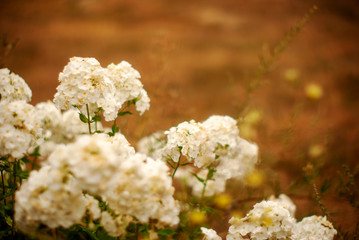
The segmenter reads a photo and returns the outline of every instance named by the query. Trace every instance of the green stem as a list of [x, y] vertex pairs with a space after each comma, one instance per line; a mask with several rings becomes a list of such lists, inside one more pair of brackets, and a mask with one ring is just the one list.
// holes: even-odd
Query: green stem
[[88, 123], [89, 133], [91, 136], [92, 133], [91, 128], [91, 124], [90, 117], [89, 108], [88, 104], [86, 104], [87, 116], [88, 122], [87, 120]]
[[15, 200], [15, 192], [17, 188], [16, 178], [17, 172], [17, 161], [15, 160], [13, 167], [13, 181], [14, 187], [13, 185], [14, 190], [13, 188], [14, 191], [13, 196], [13, 200]]
[[[1, 170], [1, 175], [2, 183], [3, 195], [5, 195], [5, 185], [4, 181], [3, 170]], [[4, 203], [6, 207], [6, 198], [4, 198]]]
[[203, 184], [203, 187], [201, 196], [201, 200], [203, 203], [204, 199], [205, 191], [208, 179], [207, 177]]
[[[15, 206], [15, 193], [17, 189], [16, 177], [17, 173], [17, 163], [16, 159], [15, 159], [13, 167], [13, 182], [14, 180], [13, 185], [14, 183], [13, 190], [12, 198], [13, 200], [13, 206]], [[14, 240], [15, 237], [15, 221], [13, 217], [12, 226], [12, 236]]]
[[211, 180], [215, 180], [213, 179], [213, 175], [215, 171], [215, 169], [214, 168], [208, 167], [208, 172], [206, 176], [206, 178], [203, 183], [203, 187], [201, 197], [201, 202], [203, 202], [205, 198], [205, 192], [207, 184], [208, 181]]
[[36, 155], [31, 163], [31, 169], [32, 171], [35, 167], [36, 161], [37, 161], [37, 157]]
[[180, 161], [182, 154], [180, 151], [180, 157], [179, 155], [178, 161], [172, 176], [172, 179], [174, 179], [175, 174], [180, 165]]

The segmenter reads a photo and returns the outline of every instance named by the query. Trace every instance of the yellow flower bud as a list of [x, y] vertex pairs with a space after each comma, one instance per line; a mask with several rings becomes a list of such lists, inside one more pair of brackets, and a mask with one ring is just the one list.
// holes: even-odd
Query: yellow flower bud
[[321, 86], [315, 83], [309, 83], [311, 84], [307, 84], [305, 88], [305, 91], [308, 98], [316, 100], [317, 99], [321, 98], [323, 94], [323, 91]]
[[325, 150], [323, 145], [319, 144], [313, 144], [315, 145], [311, 145], [308, 150], [308, 155], [312, 158], [317, 158], [323, 155], [323, 154]]
[[192, 211], [191, 211], [189, 215], [189, 220], [192, 224], [196, 224], [198, 225], [203, 224], [206, 220], [206, 213], [202, 211], [196, 210]]
[[255, 188], [261, 186], [263, 182], [263, 177], [264, 179], [263, 173], [260, 171], [255, 169], [253, 172], [248, 175], [247, 174], [246, 181], [247, 185]]
[[227, 208], [231, 206], [232, 199], [231, 195], [224, 193], [222, 194], [221, 194], [217, 196], [216, 197], [214, 201], [215, 205], [219, 207], [220, 208]]

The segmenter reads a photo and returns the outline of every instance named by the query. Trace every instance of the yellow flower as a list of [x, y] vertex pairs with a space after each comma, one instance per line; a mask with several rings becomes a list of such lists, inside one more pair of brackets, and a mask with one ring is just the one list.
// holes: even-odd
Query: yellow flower
[[308, 150], [308, 153], [311, 158], [316, 158], [322, 156], [325, 150], [323, 145], [319, 144], [313, 144], [315, 145], [311, 145]]
[[232, 199], [231, 195], [227, 194], [228, 193], [225, 193], [221, 194], [217, 196], [216, 197], [214, 201], [215, 205], [219, 207], [220, 208], [227, 208], [231, 206]]
[[190, 212], [189, 216], [189, 220], [192, 224], [196, 224], [198, 225], [203, 224], [206, 220], [206, 213], [202, 211], [196, 210], [194, 210]]
[[244, 216], [242, 212], [238, 210], [233, 211], [231, 212], [231, 216], [239, 220], [240, 218], [241, 220]]
[[262, 172], [258, 170], [255, 169], [253, 172], [248, 175], [247, 174], [246, 181], [248, 186], [256, 188], [262, 185], [264, 176]]
[[252, 109], [252, 110], [248, 112], [248, 113], [245, 117], [245, 122], [252, 124], [256, 124], [257, 123], [261, 120], [262, 116], [261, 112], [260, 111], [256, 109]]
[[311, 84], [307, 84], [305, 88], [305, 91], [308, 98], [316, 100], [317, 99], [321, 98], [323, 96], [323, 92], [322, 88], [319, 84], [313, 83], [309, 83]]

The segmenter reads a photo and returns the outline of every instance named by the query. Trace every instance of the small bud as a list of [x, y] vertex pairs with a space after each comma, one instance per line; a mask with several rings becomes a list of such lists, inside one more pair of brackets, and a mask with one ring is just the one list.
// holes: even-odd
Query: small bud
[[323, 91], [321, 86], [315, 83], [311, 83], [307, 85], [306, 86], [305, 88], [306, 96], [311, 99], [316, 100], [322, 97], [323, 95]]
[[196, 210], [192, 211], [191, 211], [189, 216], [189, 220], [192, 224], [196, 224], [198, 225], [203, 224], [206, 220], [206, 213], [202, 211]]

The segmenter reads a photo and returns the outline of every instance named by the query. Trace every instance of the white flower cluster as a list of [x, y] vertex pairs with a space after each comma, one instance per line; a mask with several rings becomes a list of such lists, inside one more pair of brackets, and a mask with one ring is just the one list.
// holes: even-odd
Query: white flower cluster
[[116, 65], [111, 63], [107, 68], [102, 68], [99, 62], [93, 58], [72, 57], [59, 76], [60, 85], [57, 88], [57, 93], [55, 94], [54, 103], [61, 109], [66, 110], [74, 106], [80, 107], [81, 111], [86, 113], [86, 104], [90, 109], [90, 114], [92, 117], [102, 108], [106, 121], [114, 120], [117, 116], [118, 112], [124, 103], [130, 101], [136, 104], [136, 107], [140, 114], [149, 109], [149, 104], [150, 100], [140, 81], [140, 75], [138, 71], [132, 68], [128, 62], [124, 61]]
[[207, 229], [207, 228], [202, 227], [200, 228], [203, 234], [204, 234], [204, 239], [202, 240], [221, 240], [221, 237], [218, 236], [215, 230], [211, 229]]
[[293, 239], [300, 240], [304, 239], [309, 240], [315, 240], [319, 239], [326, 240], [332, 240], [336, 234], [337, 232], [334, 228], [331, 222], [328, 221], [324, 215], [324, 217], [320, 216], [309, 216], [311, 217], [307, 217], [303, 218], [301, 222], [297, 223], [297, 225], [294, 231]]
[[10, 70], [6, 68], [2, 68], [4, 69], [0, 69], [0, 102], [7, 102], [18, 101], [22, 100], [23, 101], [28, 102], [31, 100], [32, 94], [31, 90], [24, 80], [18, 75], [14, 73], [10, 73]]
[[303, 218], [303, 221], [297, 223], [293, 215], [293, 210], [295, 206], [292, 202], [286, 195], [282, 194], [278, 199], [271, 197], [272, 200], [268, 201], [263, 201], [254, 205], [254, 207], [244, 218], [240, 219], [233, 217], [229, 220], [230, 226], [226, 240], [254, 239], [258, 240], [265, 239], [281, 239], [304, 240], [302, 239], [312, 240], [317, 239], [332, 240], [337, 232], [329, 221], [327, 221], [326, 217], [314, 216]]
[[288, 196], [284, 194], [280, 194], [277, 199], [274, 195], [273, 195], [268, 198], [268, 201], [271, 201], [276, 202], [280, 204], [286, 209], [289, 211], [290, 215], [290, 216], [295, 217], [296, 207], [296, 206], [293, 202]]
[[[208, 181], [205, 196], [211, 196], [224, 191], [227, 180], [232, 178], [237, 179], [242, 179], [253, 170], [254, 166], [257, 161], [258, 151], [257, 145], [240, 138], [236, 120], [228, 116], [220, 116], [214, 115], [202, 123], [193, 121], [180, 123], [177, 127], [170, 128], [170, 130], [165, 132], [166, 138], [161, 133], [157, 133], [140, 141], [138, 147], [140, 151], [149, 154], [155, 158], [159, 158], [165, 161], [170, 158], [175, 162], [179, 161], [181, 156], [185, 156], [189, 162], [193, 162], [195, 166], [200, 169], [196, 176], [205, 179], [209, 170], [208, 167], [214, 168], [215, 172], [213, 177], [215, 181]], [[186, 179], [186, 181], [193, 189], [195, 195], [200, 196], [202, 192], [203, 184], [196, 179], [192, 174], [193, 171], [198, 171], [193, 168], [186, 168], [185, 170], [179, 169], [175, 177]]]
[[55, 169], [50, 166], [46, 166], [37, 171], [32, 171], [27, 181], [23, 183], [20, 190], [16, 192], [15, 213], [15, 220], [17, 225], [22, 231], [27, 232], [34, 231], [37, 226], [41, 224], [44, 224], [51, 228], [61, 227], [68, 228], [73, 225], [80, 223], [86, 210], [86, 202], [82, 194], [80, 185], [63, 169]]
[[158, 226], [169, 225], [174, 226], [179, 223], [178, 213], [179, 215], [179, 204], [173, 199], [174, 190], [171, 179], [168, 174], [168, 168], [164, 162], [160, 161], [156, 161], [142, 154], [135, 154], [121, 164], [119, 166], [117, 174], [113, 179], [112, 190], [103, 195], [111, 208], [116, 210], [118, 213], [130, 215], [135, 217], [142, 223], [148, 223], [149, 219], [154, 219], [158, 220]]
[[289, 211], [280, 204], [276, 202], [270, 201], [262, 201], [262, 202], [255, 204], [253, 209], [242, 219], [235, 218], [231, 218], [229, 222], [231, 225], [227, 236], [227, 240], [244, 239], [254, 239], [258, 240], [263, 239], [291, 239], [293, 233], [293, 229], [296, 223], [295, 219], [291, 217]]
[[148, 136], [144, 137], [137, 142], [137, 151], [151, 157], [155, 159], [160, 159], [161, 157], [161, 152], [162, 148], [166, 145], [166, 138], [167, 138], [164, 132], [162, 131], [158, 131]]
[[[84, 135], [77, 138], [75, 142], [65, 145], [58, 145], [48, 159], [46, 166], [39, 171], [33, 171], [16, 195], [15, 218], [19, 228], [24, 231], [35, 230], [38, 225], [44, 224], [52, 228], [61, 226], [66, 228], [74, 224], [80, 223], [87, 210], [92, 220], [99, 219], [106, 231], [113, 236], [118, 236], [124, 233], [128, 224], [135, 218], [142, 223], [146, 223], [150, 221], [157, 221], [159, 226], [166, 225], [174, 226], [178, 224], [179, 207], [173, 196], [174, 190], [171, 179], [168, 175], [168, 167], [161, 161], [156, 161], [141, 154], [137, 154], [122, 134], [117, 133], [114, 137], [110, 137], [106, 134]], [[98, 201], [90, 195], [100, 196], [112, 210], [111, 214], [107, 212], [101, 212], [98, 205]]]
[[21, 158], [27, 154], [31, 153], [42, 141], [42, 131], [39, 118], [37, 116], [35, 108], [31, 105], [23, 101], [15, 101], [11, 102], [1, 102], [0, 107], [0, 156], [5, 157], [9, 156], [9, 157], [17, 159]]

